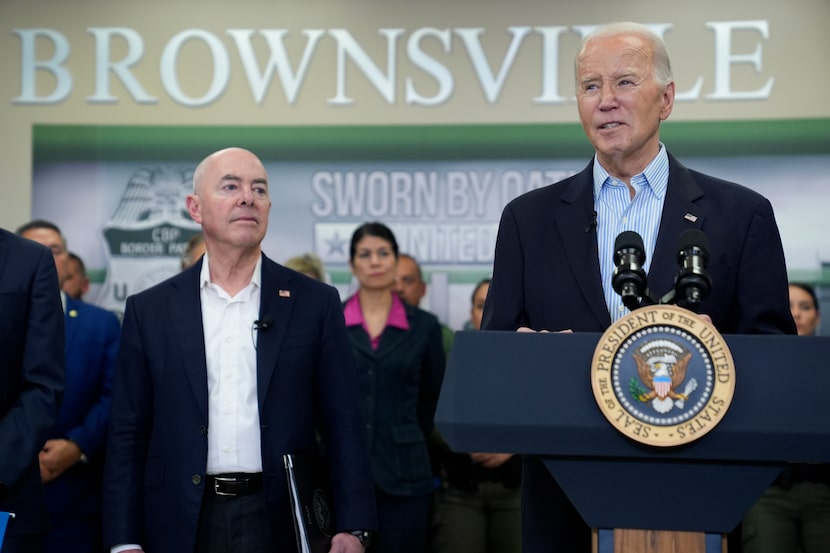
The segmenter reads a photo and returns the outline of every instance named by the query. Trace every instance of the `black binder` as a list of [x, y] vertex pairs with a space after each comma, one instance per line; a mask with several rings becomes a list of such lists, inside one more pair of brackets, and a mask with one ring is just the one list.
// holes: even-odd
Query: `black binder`
[[287, 475], [288, 487], [297, 539], [299, 553], [328, 553], [335, 527], [334, 515], [328, 466], [325, 457], [312, 453], [306, 454], [287, 454], [283, 456]]

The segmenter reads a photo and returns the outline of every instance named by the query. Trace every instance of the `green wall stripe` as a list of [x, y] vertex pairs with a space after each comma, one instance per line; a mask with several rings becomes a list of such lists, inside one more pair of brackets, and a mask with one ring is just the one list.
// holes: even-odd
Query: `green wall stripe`
[[[536, 125], [358, 126], [255, 127], [247, 126], [110, 126], [88, 125], [35, 125], [33, 129], [33, 158], [36, 162], [108, 160], [135, 161], [158, 161], [199, 160], [212, 151], [231, 145], [249, 148], [265, 160], [316, 161], [359, 160], [439, 160], [588, 158], [592, 151], [579, 124], [540, 124]], [[820, 119], [710, 122], [667, 122], [662, 126], [661, 137], [676, 156], [737, 156], [819, 154], [830, 154], [830, 119]]]

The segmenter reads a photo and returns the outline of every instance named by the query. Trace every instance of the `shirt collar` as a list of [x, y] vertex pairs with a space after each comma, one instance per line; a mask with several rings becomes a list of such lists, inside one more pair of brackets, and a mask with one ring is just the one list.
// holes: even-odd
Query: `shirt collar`
[[[662, 142], [659, 143], [660, 148], [656, 156], [641, 173], [633, 176], [631, 180], [643, 186], [650, 187], [656, 197], [662, 199], [666, 192], [668, 180], [668, 171], [669, 165], [667, 151]], [[610, 184], [609, 178], [616, 181], [605, 169], [594, 155], [593, 173], [594, 198], [599, 198], [603, 186]]]
[[[200, 289], [205, 287], [211, 284], [209, 266], [209, 258], [207, 252], [205, 252], [200, 273]], [[250, 284], [254, 284], [257, 288], [261, 288], [261, 272], [262, 254], [257, 258], [257, 262], [251, 279]]]
[[397, 293], [392, 293], [392, 304], [386, 325], [404, 330], [409, 330], [409, 325], [404, 305]]

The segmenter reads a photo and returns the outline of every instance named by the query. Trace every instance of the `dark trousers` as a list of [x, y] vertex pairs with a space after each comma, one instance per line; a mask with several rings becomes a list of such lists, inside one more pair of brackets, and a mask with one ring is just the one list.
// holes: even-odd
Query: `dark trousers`
[[396, 496], [388, 494], [376, 488], [376, 494], [379, 528], [374, 544], [369, 550], [370, 553], [422, 553], [426, 552], [427, 535], [433, 494], [414, 496]]
[[205, 493], [201, 511], [195, 549], [195, 553], [281, 553], [271, 531], [264, 491], [238, 496], [218, 496], [209, 487]]
[[788, 489], [773, 484], [752, 507], [743, 519], [743, 551], [747, 553], [827, 553], [830, 549], [830, 486], [822, 482], [803, 481], [792, 484]]

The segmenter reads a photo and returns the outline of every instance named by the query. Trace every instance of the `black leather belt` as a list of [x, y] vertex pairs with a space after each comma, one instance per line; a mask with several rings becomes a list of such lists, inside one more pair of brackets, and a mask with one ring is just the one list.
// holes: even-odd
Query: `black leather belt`
[[216, 495], [227, 496], [238, 496], [253, 493], [263, 489], [263, 478], [262, 473], [223, 473], [225, 474], [207, 475], [207, 482], [209, 487], [213, 490]]

